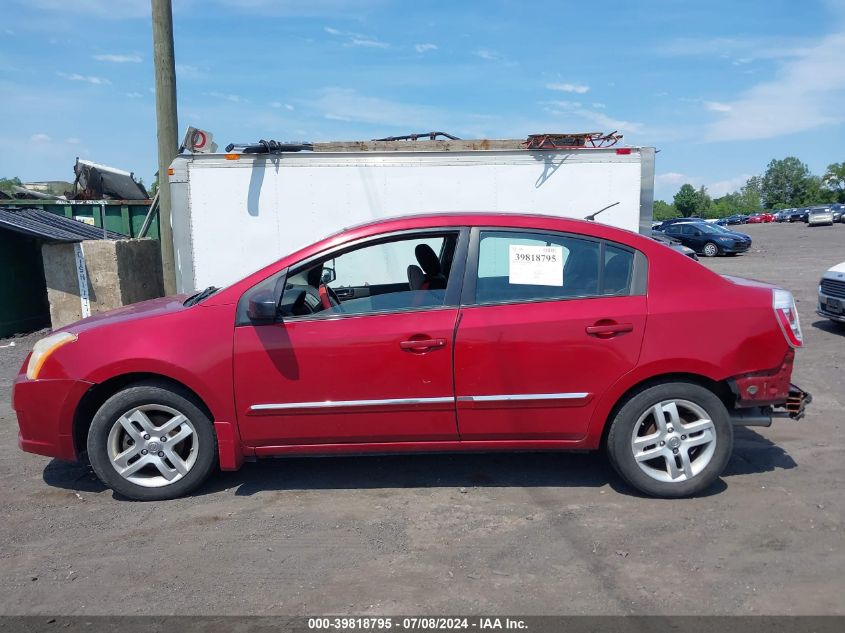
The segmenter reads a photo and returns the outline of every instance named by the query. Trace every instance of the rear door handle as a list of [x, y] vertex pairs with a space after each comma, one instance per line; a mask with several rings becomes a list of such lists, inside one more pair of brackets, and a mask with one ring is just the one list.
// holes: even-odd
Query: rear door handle
[[408, 340], [399, 342], [399, 347], [403, 350], [414, 352], [422, 352], [442, 348], [446, 346], [446, 339], [440, 338], [429, 338], [431, 339]]
[[618, 334], [633, 331], [633, 324], [629, 323], [601, 323], [586, 327], [586, 333], [590, 335], [602, 338], [608, 338]]

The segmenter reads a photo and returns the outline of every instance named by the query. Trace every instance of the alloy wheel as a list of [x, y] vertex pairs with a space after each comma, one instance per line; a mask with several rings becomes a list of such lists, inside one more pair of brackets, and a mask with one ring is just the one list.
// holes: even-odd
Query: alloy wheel
[[687, 400], [664, 400], [653, 405], [640, 416], [634, 426], [631, 441], [631, 448], [635, 460], [640, 469], [651, 478], [663, 482], [675, 482], [686, 481], [703, 471], [710, 462], [716, 450], [716, 428], [711, 418], [703, 408]]
[[195, 427], [187, 417], [176, 409], [164, 405], [150, 404], [132, 408], [119, 417], [112, 426], [107, 439], [107, 451], [110, 462], [121, 477], [135, 484], [146, 487], [163, 487], [178, 481], [188, 474], [196, 462], [199, 446], [199, 439]]

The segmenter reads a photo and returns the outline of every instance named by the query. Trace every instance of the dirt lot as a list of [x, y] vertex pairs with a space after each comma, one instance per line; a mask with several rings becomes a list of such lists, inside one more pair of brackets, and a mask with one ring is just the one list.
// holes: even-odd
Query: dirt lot
[[815, 291], [822, 270], [845, 259], [845, 226], [811, 229], [799, 224], [745, 226], [756, 242], [748, 255], [703, 262], [719, 272], [743, 275], [781, 284], [796, 293], [807, 346], [798, 355], [795, 381], [812, 392], [816, 401], [800, 423], [781, 421], [768, 429], [738, 430], [735, 454], [724, 477], [707, 496], [689, 500], [663, 501], [641, 498], [621, 483], [600, 455], [546, 454], [294, 459], [247, 464], [240, 472], [218, 474], [195, 497], [162, 503], [133, 503], [116, 499], [83, 468], [23, 453], [16, 446], [17, 427], [9, 402], [9, 386], [36, 336], [0, 341], [0, 534], [0, 614], [296, 614], [613, 613], [845, 614], [845, 543], [844, 512], [845, 334], [814, 315]]

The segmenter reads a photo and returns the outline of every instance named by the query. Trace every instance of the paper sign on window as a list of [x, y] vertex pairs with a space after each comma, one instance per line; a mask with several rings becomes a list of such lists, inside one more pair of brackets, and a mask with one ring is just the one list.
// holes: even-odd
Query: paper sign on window
[[563, 286], [563, 248], [559, 246], [541, 246], [509, 245], [509, 284], [555, 286]]

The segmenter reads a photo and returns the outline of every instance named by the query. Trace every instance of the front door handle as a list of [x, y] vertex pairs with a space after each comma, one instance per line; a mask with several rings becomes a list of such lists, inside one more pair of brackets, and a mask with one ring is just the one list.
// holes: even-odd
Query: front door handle
[[401, 341], [399, 344], [400, 349], [413, 352], [422, 352], [442, 348], [446, 346], [446, 339], [440, 338], [429, 338], [427, 339], [409, 340]]
[[619, 334], [633, 331], [633, 323], [619, 323], [613, 322], [601, 321], [585, 328], [587, 334], [600, 338], [610, 338]]

